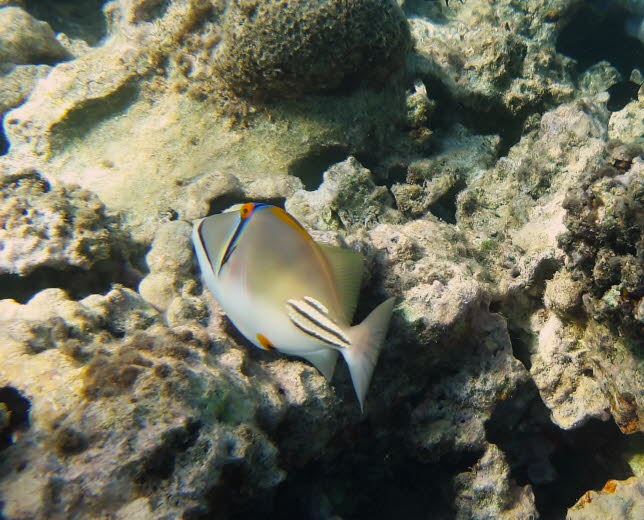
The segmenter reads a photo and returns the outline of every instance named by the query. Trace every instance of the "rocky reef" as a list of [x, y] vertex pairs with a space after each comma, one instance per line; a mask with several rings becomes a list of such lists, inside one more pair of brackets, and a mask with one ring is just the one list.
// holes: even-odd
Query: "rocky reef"
[[[164, 0], [60, 1], [0, 0], [0, 517], [10, 520], [61, 518], [157, 519], [338, 518], [543, 519], [643, 518], [644, 490], [644, 89], [642, 83], [643, 43], [626, 30], [640, 3], [624, 0], [610, 5], [579, 0], [352, 1]], [[201, 282], [190, 243], [191, 221], [249, 199], [284, 206], [319, 241], [359, 250], [367, 260], [356, 320], [362, 320], [385, 295], [397, 297], [390, 330], [361, 415], [346, 368], [339, 368], [331, 384], [304, 361], [254, 348], [239, 334]], [[615, 45], [596, 46], [585, 37], [584, 22], [599, 42], [609, 32]]]

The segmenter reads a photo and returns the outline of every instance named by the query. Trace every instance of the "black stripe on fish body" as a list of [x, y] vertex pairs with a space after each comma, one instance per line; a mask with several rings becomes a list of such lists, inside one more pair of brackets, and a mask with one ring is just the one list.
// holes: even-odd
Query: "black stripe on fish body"
[[[321, 313], [316, 305], [301, 301], [289, 300], [287, 303], [287, 313], [293, 324], [299, 328], [304, 332], [330, 345], [341, 348], [346, 348], [350, 346], [350, 341], [336, 323], [327, 316]], [[319, 318], [310, 312], [320, 314]], [[326, 323], [320, 319], [325, 319]]]
[[314, 331], [305, 328], [303, 325], [292, 319], [291, 318], [291, 323], [299, 329], [306, 334], [327, 344], [333, 347], [342, 348], [346, 348], [346, 345], [335, 342], [325, 337], [320, 335]]
[[341, 341], [349, 345], [350, 341], [335, 321], [328, 316], [328, 311], [325, 306], [316, 300], [310, 297], [305, 297], [303, 301], [289, 300], [288, 302], [298, 313], [306, 318], [315, 325], [324, 330], [332, 334]]

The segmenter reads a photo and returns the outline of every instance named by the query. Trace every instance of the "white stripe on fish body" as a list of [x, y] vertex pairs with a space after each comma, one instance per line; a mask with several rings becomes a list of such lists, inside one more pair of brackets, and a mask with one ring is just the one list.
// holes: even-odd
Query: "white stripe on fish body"
[[303, 299], [308, 303], [316, 308], [317, 310], [326, 315], [330, 314], [329, 313], [328, 309], [321, 303], [313, 298], [309, 296], [305, 296]]
[[291, 299], [287, 301], [287, 313], [293, 324], [305, 333], [325, 343], [338, 348], [348, 348], [351, 344], [350, 340], [336, 322], [329, 317], [327, 308], [316, 300], [310, 297], [306, 297], [301, 301]]

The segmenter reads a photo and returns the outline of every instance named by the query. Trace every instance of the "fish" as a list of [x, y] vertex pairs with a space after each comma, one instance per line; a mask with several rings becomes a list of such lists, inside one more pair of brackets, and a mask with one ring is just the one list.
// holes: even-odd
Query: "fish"
[[262, 203], [249, 202], [233, 206], [225, 211], [193, 222], [192, 240], [204, 283], [238, 331], [256, 347], [303, 358], [313, 364], [329, 382], [332, 378], [338, 357], [342, 355], [348, 365], [354, 389], [362, 412], [366, 395], [388, 328], [394, 305], [394, 297], [382, 302], [359, 324], [352, 326], [351, 322], [358, 302], [363, 269], [363, 256], [355, 251], [316, 242], [297, 220], [280, 207]]

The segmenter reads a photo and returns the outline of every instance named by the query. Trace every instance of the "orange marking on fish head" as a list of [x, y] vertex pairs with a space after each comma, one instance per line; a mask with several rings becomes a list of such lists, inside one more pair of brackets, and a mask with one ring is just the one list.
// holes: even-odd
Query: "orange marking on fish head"
[[254, 211], [256, 204], [254, 203], [244, 203], [239, 209], [240, 215], [242, 219], [243, 220], [249, 218], [253, 211]]

